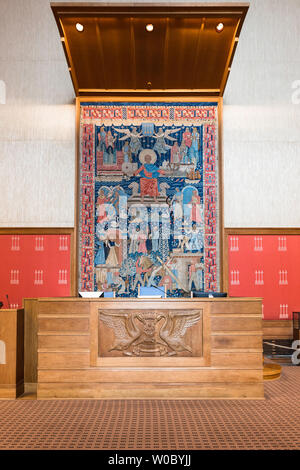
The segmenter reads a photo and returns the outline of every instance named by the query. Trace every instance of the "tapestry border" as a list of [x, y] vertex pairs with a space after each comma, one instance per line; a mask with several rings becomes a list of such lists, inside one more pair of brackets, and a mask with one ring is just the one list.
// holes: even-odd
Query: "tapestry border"
[[223, 122], [223, 97], [208, 96], [210, 97], [174, 96], [146, 96], [141, 97], [135, 96], [113, 96], [109, 97], [99, 96], [82, 96], [76, 98], [76, 159], [75, 182], [75, 216], [74, 239], [74, 253], [76, 253], [76, 258], [74, 263], [76, 272], [75, 279], [75, 291], [78, 292], [79, 278], [80, 274], [79, 270], [80, 254], [80, 238], [79, 236], [80, 222], [79, 199], [80, 195], [80, 143], [81, 139], [80, 128], [80, 113], [81, 103], [86, 102], [109, 102], [113, 103], [117, 102], [122, 103], [139, 102], [143, 103], [147, 102], [151, 102], [155, 103], [160, 102], [169, 103], [167, 102], [196, 103], [217, 103], [217, 110], [218, 130], [216, 135], [218, 152], [218, 169], [217, 173], [218, 177], [217, 183], [218, 191], [218, 220], [217, 243], [218, 248], [217, 253], [219, 285], [221, 292], [224, 287], [223, 279], [224, 273], [223, 259], [224, 255], [224, 240], [223, 197], [223, 154], [222, 150]]

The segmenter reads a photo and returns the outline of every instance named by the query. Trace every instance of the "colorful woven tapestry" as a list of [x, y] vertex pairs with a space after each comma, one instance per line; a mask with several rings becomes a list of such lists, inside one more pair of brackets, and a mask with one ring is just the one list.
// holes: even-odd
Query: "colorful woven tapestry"
[[147, 102], [127, 103], [120, 102], [108, 103], [82, 102], [80, 106], [79, 217], [79, 291], [114, 291], [116, 296], [137, 296], [141, 287], [151, 287], [175, 297], [192, 290], [219, 291], [219, 254], [218, 127], [218, 103]]

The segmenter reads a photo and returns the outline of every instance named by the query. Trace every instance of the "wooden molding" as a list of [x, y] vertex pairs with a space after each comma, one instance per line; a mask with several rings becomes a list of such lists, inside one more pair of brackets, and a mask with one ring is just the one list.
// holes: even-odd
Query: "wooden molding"
[[224, 268], [224, 229], [224, 189], [223, 166], [223, 98], [220, 98], [218, 108], [218, 166], [219, 204], [219, 208], [218, 206], [219, 214], [219, 267], [220, 287], [220, 291], [224, 291], [224, 274], [223, 276]]
[[[173, 102], [174, 100], [182, 102], [193, 102], [197, 103], [202, 102], [214, 102], [218, 103], [218, 168], [219, 202], [219, 277], [220, 291], [224, 291], [224, 264], [225, 260], [224, 241], [224, 192], [223, 169], [223, 98], [214, 96], [206, 97], [193, 96], [189, 97], [185, 96], [163, 96], [165, 97], [131, 96], [123, 96], [121, 102], [143, 102], [146, 100], [149, 102]], [[80, 107], [82, 102], [115, 102], [120, 101], [120, 96], [114, 96], [110, 97], [104, 96], [86, 96], [84, 97], [76, 97], [76, 139], [75, 150], [76, 154], [75, 177], [75, 223], [73, 240], [74, 240], [75, 265], [74, 270], [74, 296], [78, 291], [78, 286], [79, 272], [78, 268], [79, 238], [79, 201], [80, 189], [79, 185], [80, 163]]]
[[299, 235], [300, 233], [300, 228], [292, 227], [287, 228], [281, 227], [283, 228], [277, 227], [278, 228], [273, 227], [265, 228], [259, 227], [257, 228], [253, 227], [251, 227], [246, 228], [225, 228], [225, 234], [228, 235]]
[[76, 103], [87, 102], [108, 102], [110, 103], [119, 101], [124, 102], [145, 102], [145, 100], [151, 102], [167, 102], [180, 101], [181, 103], [188, 102], [216, 102], [219, 104], [223, 102], [223, 98], [218, 96], [197, 96], [192, 94], [189, 96], [183, 96], [179, 93], [175, 95], [169, 96], [148, 96], [144, 91], [143, 96], [134, 96], [127, 94], [121, 97], [116, 94], [112, 96], [97, 96], [93, 95], [89, 96], [84, 96], [76, 97]]
[[53, 227], [0, 227], [0, 235], [12, 234], [21, 235], [35, 235], [35, 234], [39, 235], [62, 234], [67, 234], [71, 235], [73, 233], [74, 229], [73, 227], [68, 228], [64, 227], [58, 228], [60, 227], [51, 228]]

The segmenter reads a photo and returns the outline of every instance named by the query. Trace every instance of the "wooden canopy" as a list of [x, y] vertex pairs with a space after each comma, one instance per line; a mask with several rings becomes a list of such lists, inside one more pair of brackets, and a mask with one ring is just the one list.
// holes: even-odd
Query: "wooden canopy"
[[[52, 3], [51, 7], [55, 17], [64, 49], [76, 96], [100, 95], [167, 95], [182, 94], [198, 96], [222, 96], [223, 94], [241, 30], [249, 5], [244, 3], [220, 4], [147, 4], [69, 3]], [[145, 29], [148, 24], [154, 25], [152, 33]], [[77, 22], [83, 26], [83, 31], [78, 31], [76, 27]], [[223, 28], [219, 33], [216, 28], [221, 23]]]

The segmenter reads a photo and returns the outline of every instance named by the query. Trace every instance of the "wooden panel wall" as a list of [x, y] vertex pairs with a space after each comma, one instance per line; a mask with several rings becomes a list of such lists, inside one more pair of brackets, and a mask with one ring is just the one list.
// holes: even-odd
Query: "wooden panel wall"
[[[164, 358], [157, 358], [157, 366], [146, 367], [141, 359], [140, 367], [124, 367], [124, 358], [118, 358], [118, 365], [107, 367], [91, 366], [91, 352], [90, 341], [91, 331], [90, 312], [95, 301], [105, 311], [105, 300], [92, 301], [80, 299], [42, 300], [38, 301], [38, 398], [191, 398], [263, 398], [261, 301], [259, 299], [209, 300], [200, 302], [191, 299], [187, 301], [175, 301], [183, 308], [193, 309], [209, 305], [211, 318], [211, 352], [210, 365], [199, 367], [189, 365], [177, 368], [175, 356], [173, 366], [164, 367], [160, 361]], [[174, 308], [175, 303], [167, 300], [159, 302], [168, 303], [168, 308]], [[131, 298], [132, 308], [138, 308], [138, 301]], [[115, 300], [117, 309], [119, 300]], [[154, 308], [159, 308], [158, 302]]]
[[24, 309], [12, 310], [13, 309], [8, 310], [0, 309], [0, 340], [4, 342], [5, 346], [5, 360], [1, 361], [0, 366], [0, 398], [16, 398], [24, 392]]
[[25, 392], [35, 392], [37, 385], [37, 349], [38, 345], [37, 336], [38, 325], [37, 316], [37, 308], [38, 306], [37, 299], [24, 299], [24, 310], [25, 314], [24, 323], [24, 372]]
[[263, 338], [267, 340], [268, 339], [275, 339], [284, 340], [288, 339], [292, 340], [293, 336], [293, 324], [292, 320], [263, 320]]

